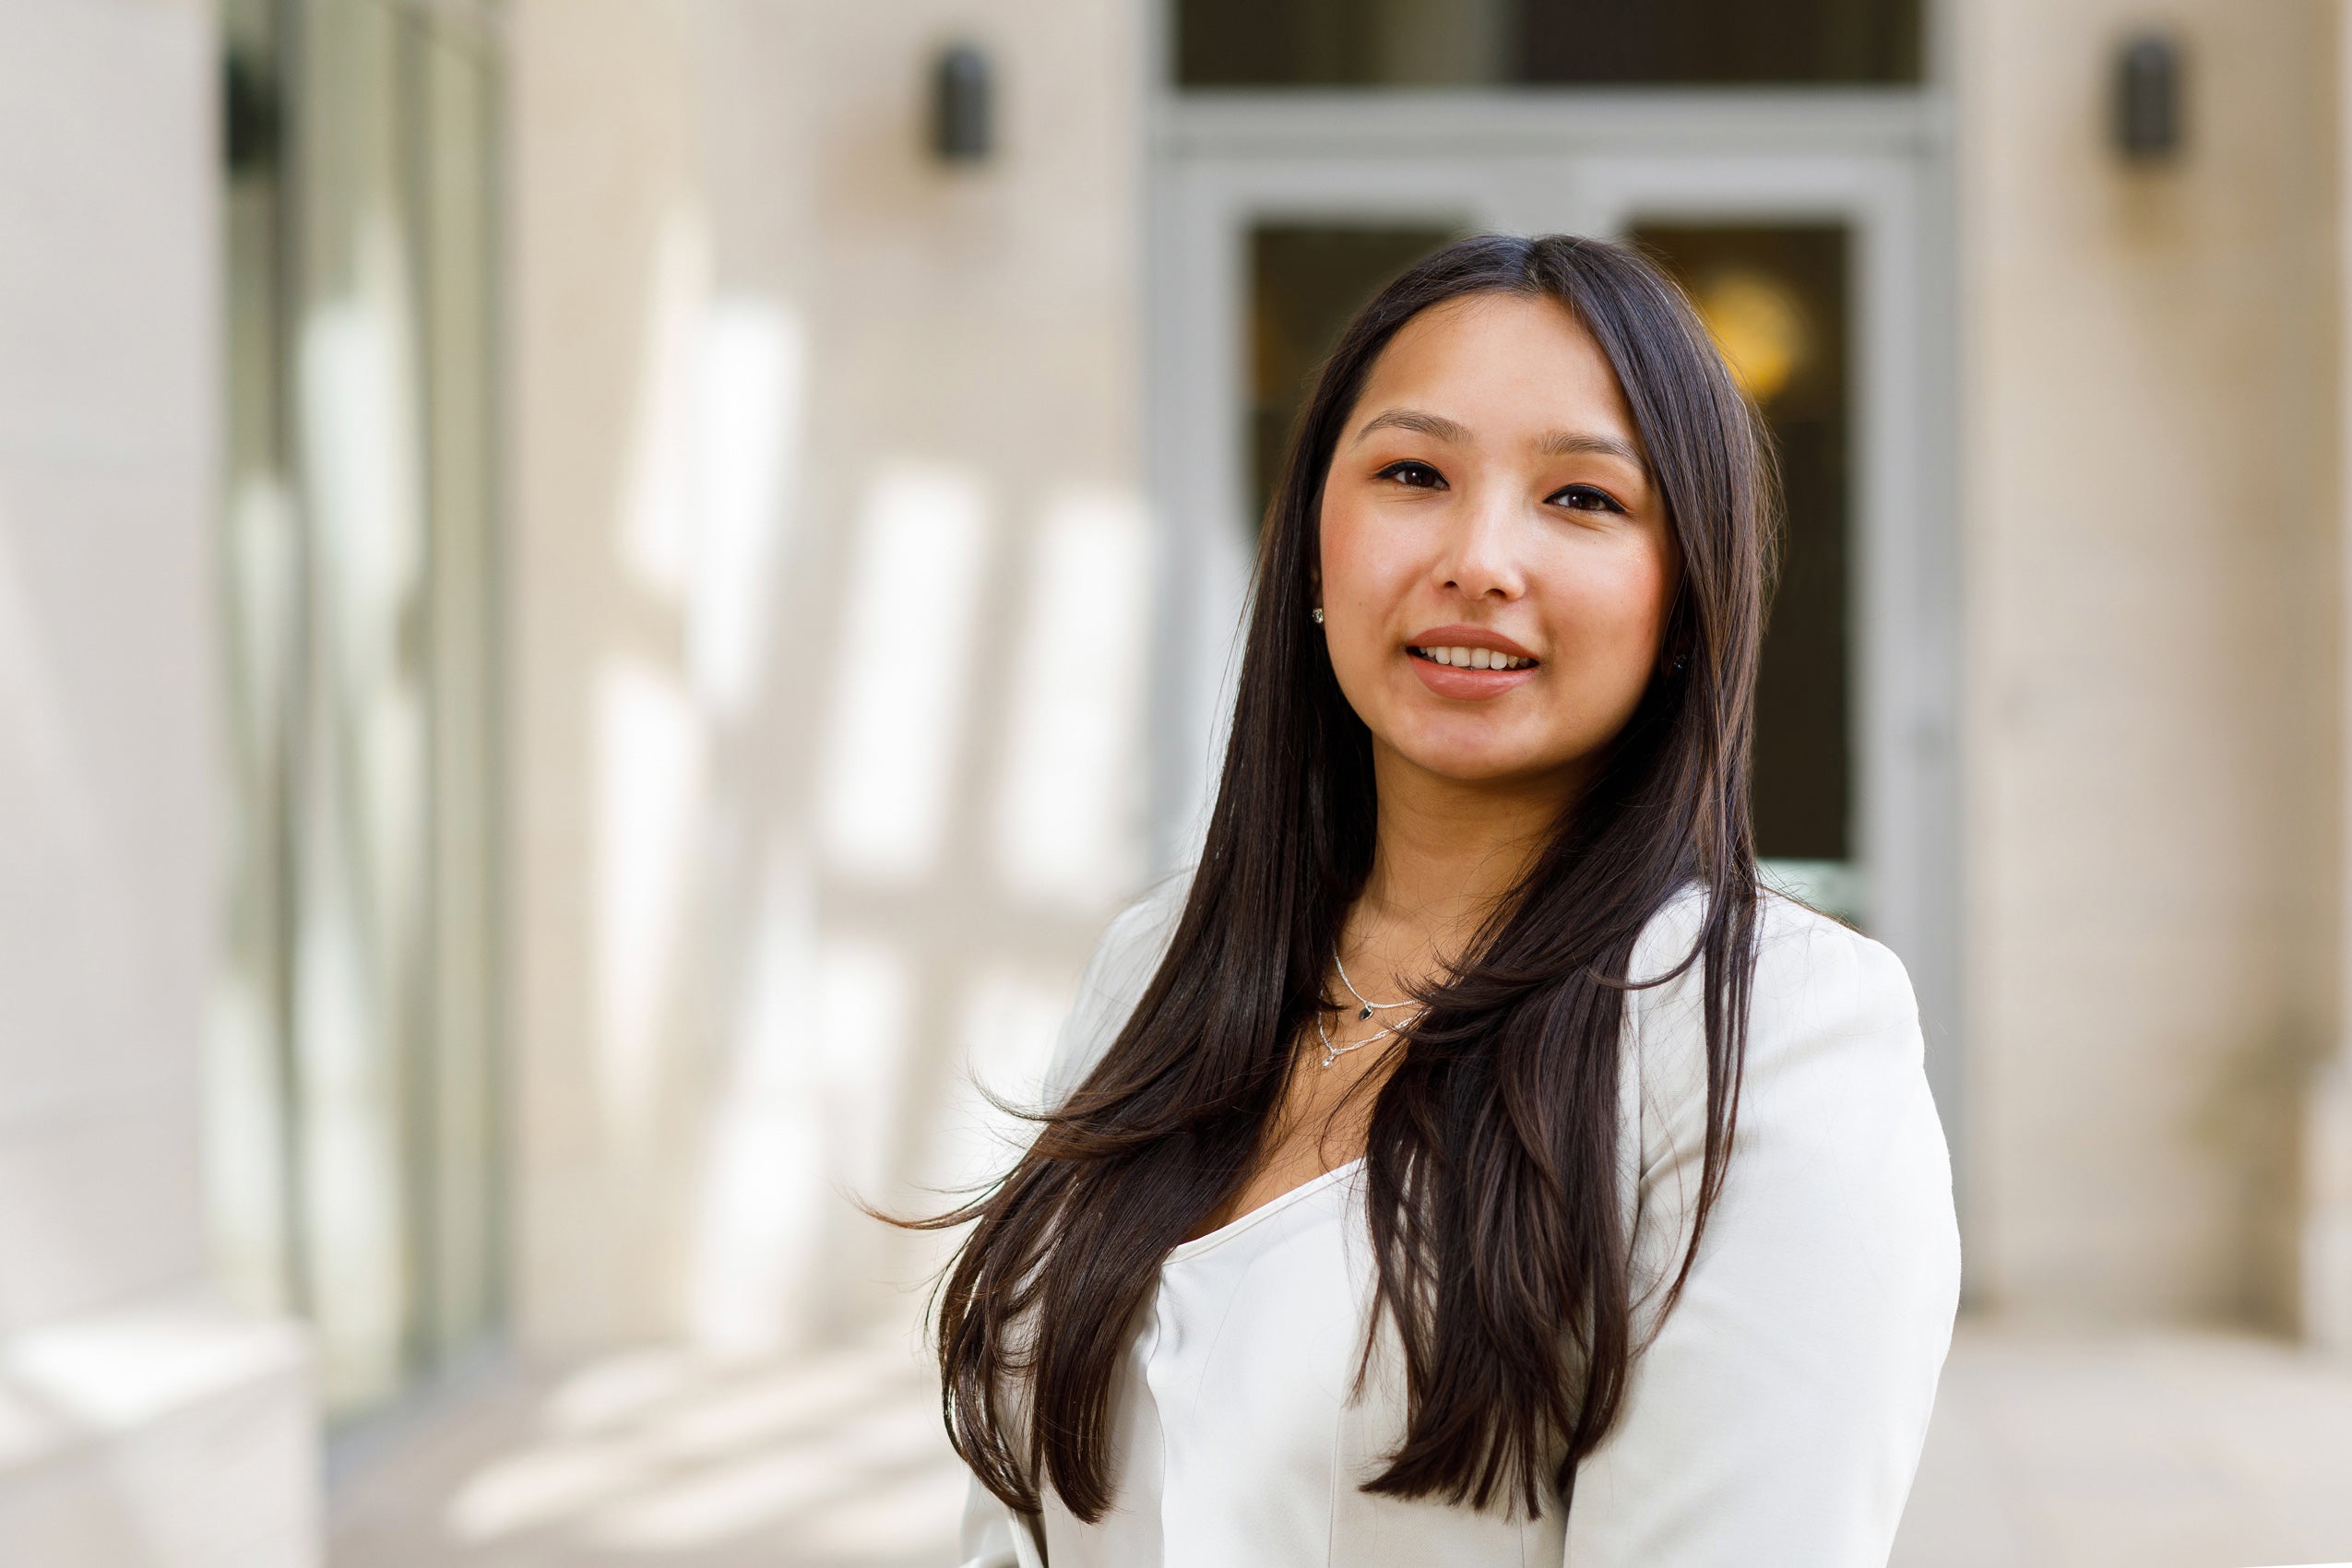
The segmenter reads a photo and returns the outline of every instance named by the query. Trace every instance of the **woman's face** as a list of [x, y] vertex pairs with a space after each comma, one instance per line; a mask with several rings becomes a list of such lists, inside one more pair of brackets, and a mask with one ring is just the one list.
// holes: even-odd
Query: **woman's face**
[[1379, 356], [1336, 447], [1321, 502], [1320, 586], [1330, 656], [1343, 693], [1371, 731], [1385, 774], [1397, 764], [1462, 784], [1579, 787], [1588, 761], [1627, 723], [1657, 668], [1680, 564], [1668, 520], [1616, 377], [1598, 345], [1562, 306], [1543, 298], [1486, 293], [1450, 301], [1408, 321]]

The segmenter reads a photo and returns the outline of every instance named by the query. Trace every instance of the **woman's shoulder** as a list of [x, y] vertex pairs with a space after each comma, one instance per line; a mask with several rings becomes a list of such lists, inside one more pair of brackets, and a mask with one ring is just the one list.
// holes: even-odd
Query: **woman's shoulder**
[[[1755, 956], [1724, 1208], [1707, 1232], [1723, 1247], [1746, 1235], [1769, 1249], [1800, 1234], [1812, 1236], [1791, 1255], [1827, 1254], [1850, 1242], [1812, 1234], [1838, 1215], [1883, 1232], [1877, 1241], [1940, 1279], [1957, 1277], [1948, 1156], [1926, 1073], [1917, 1004], [1904, 965], [1883, 944], [1778, 893], [1760, 891]], [[1681, 965], [1704, 926], [1705, 897], [1682, 896], [1660, 910], [1642, 935], [1628, 1008], [1623, 1139], [1649, 1229], [1644, 1265], [1664, 1277], [1681, 1255], [1701, 1188], [1707, 1141], [1708, 1075], [1702, 964]], [[1643, 989], [1644, 976], [1669, 977]]]
[[1170, 943], [1187, 902], [1193, 879], [1193, 868], [1188, 866], [1160, 877], [1111, 920], [1099, 944], [1096, 961], [1123, 974], [1145, 959], [1146, 978]]
[[1192, 873], [1190, 867], [1160, 878], [1111, 919], [1100, 937], [1080, 980], [1076, 997], [1061, 1035], [1043, 1082], [1046, 1103], [1057, 1104], [1090, 1073], [1140, 1001], [1172, 939], [1189, 896]]
[[[1770, 888], [1759, 886], [1756, 897], [1753, 1004], [1758, 1010], [1856, 992], [1882, 1000], [1910, 999], [1909, 980], [1900, 959], [1883, 944], [1842, 921]], [[1693, 880], [1668, 898], [1649, 918], [1636, 940], [1628, 967], [1635, 995], [1665, 1004], [1699, 998], [1703, 969], [1696, 952], [1710, 905], [1710, 891]]]
[[[1794, 1058], [1841, 1058], [1870, 1075], [1918, 1073], [1923, 1054], [1916, 1000], [1904, 964], [1887, 946], [1832, 917], [1769, 889], [1759, 889], [1744, 1065], [1749, 1077], [1771, 1078]], [[1673, 1095], [1678, 1087], [1703, 1098], [1705, 1068], [1704, 964], [1694, 950], [1703, 933], [1708, 902], [1707, 891], [1693, 883], [1668, 900], [1645, 925], [1629, 965], [1628, 1029], [1649, 1093]]]

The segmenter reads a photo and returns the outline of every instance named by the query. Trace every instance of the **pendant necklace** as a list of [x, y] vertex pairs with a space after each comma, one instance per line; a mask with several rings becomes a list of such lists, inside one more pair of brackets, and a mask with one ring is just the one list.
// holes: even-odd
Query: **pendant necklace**
[[[1396, 1034], [1396, 1027], [1384, 1023], [1376, 1024], [1375, 1032], [1360, 1040], [1340, 1043], [1334, 1040], [1322, 1012], [1319, 1008], [1316, 1014], [1316, 1026], [1323, 1048], [1320, 1065], [1328, 1070], [1338, 1057]], [[1354, 986], [1336, 951], [1333, 960], [1344, 985], [1360, 1007], [1356, 1018], [1359, 1022], [1372, 1019], [1375, 1012], [1419, 1006], [1415, 1000], [1380, 1004], [1370, 1001]]]
[[1323, 1049], [1319, 1064], [1324, 1068], [1330, 1068], [1340, 1056], [1362, 1048], [1396, 1032], [1392, 1027], [1382, 1025], [1373, 1034], [1360, 1040], [1343, 1043], [1335, 1041], [1319, 1008], [1316, 1015], [1316, 1025]]
[[1344, 986], [1361, 1006], [1357, 1017], [1360, 1021], [1371, 1019], [1375, 1011], [1384, 1011], [1417, 1006], [1417, 1002], [1412, 999], [1384, 1004], [1374, 1003], [1364, 997], [1353, 985], [1337, 953], [1334, 951], [1334, 962]]

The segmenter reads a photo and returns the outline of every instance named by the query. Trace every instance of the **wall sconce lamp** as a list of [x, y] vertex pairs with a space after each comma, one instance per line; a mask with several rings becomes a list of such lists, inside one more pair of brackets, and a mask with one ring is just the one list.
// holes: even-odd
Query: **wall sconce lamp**
[[279, 155], [284, 118], [278, 88], [265, 68], [244, 54], [232, 52], [225, 57], [220, 101], [222, 152], [232, 177], [267, 173], [275, 168]]
[[944, 48], [938, 56], [932, 73], [932, 148], [942, 162], [975, 164], [985, 161], [992, 152], [992, 70], [988, 57], [974, 45], [960, 43]]
[[2117, 149], [2127, 162], [2142, 165], [2166, 164], [2179, 156], [2183, 139], [2183, 56], [2178, 38], [2170, 32], [2148, 31], [2132, 35], [2122, 43], [2116, 56], [2114, 69], [2113, 134]]

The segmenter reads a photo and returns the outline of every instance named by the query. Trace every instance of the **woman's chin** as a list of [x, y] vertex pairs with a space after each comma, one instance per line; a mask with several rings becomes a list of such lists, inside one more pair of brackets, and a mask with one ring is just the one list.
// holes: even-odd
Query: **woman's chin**
[[1431, 779], [1471, 789], [1531, 786], [1551, 781], [1563, 783], [1573, 771], [1572, 764], [1491, 735], [1451, 735], [1441, 733], [1415, 737], [1408, 744], [1390, 746], [1397, 761]]

